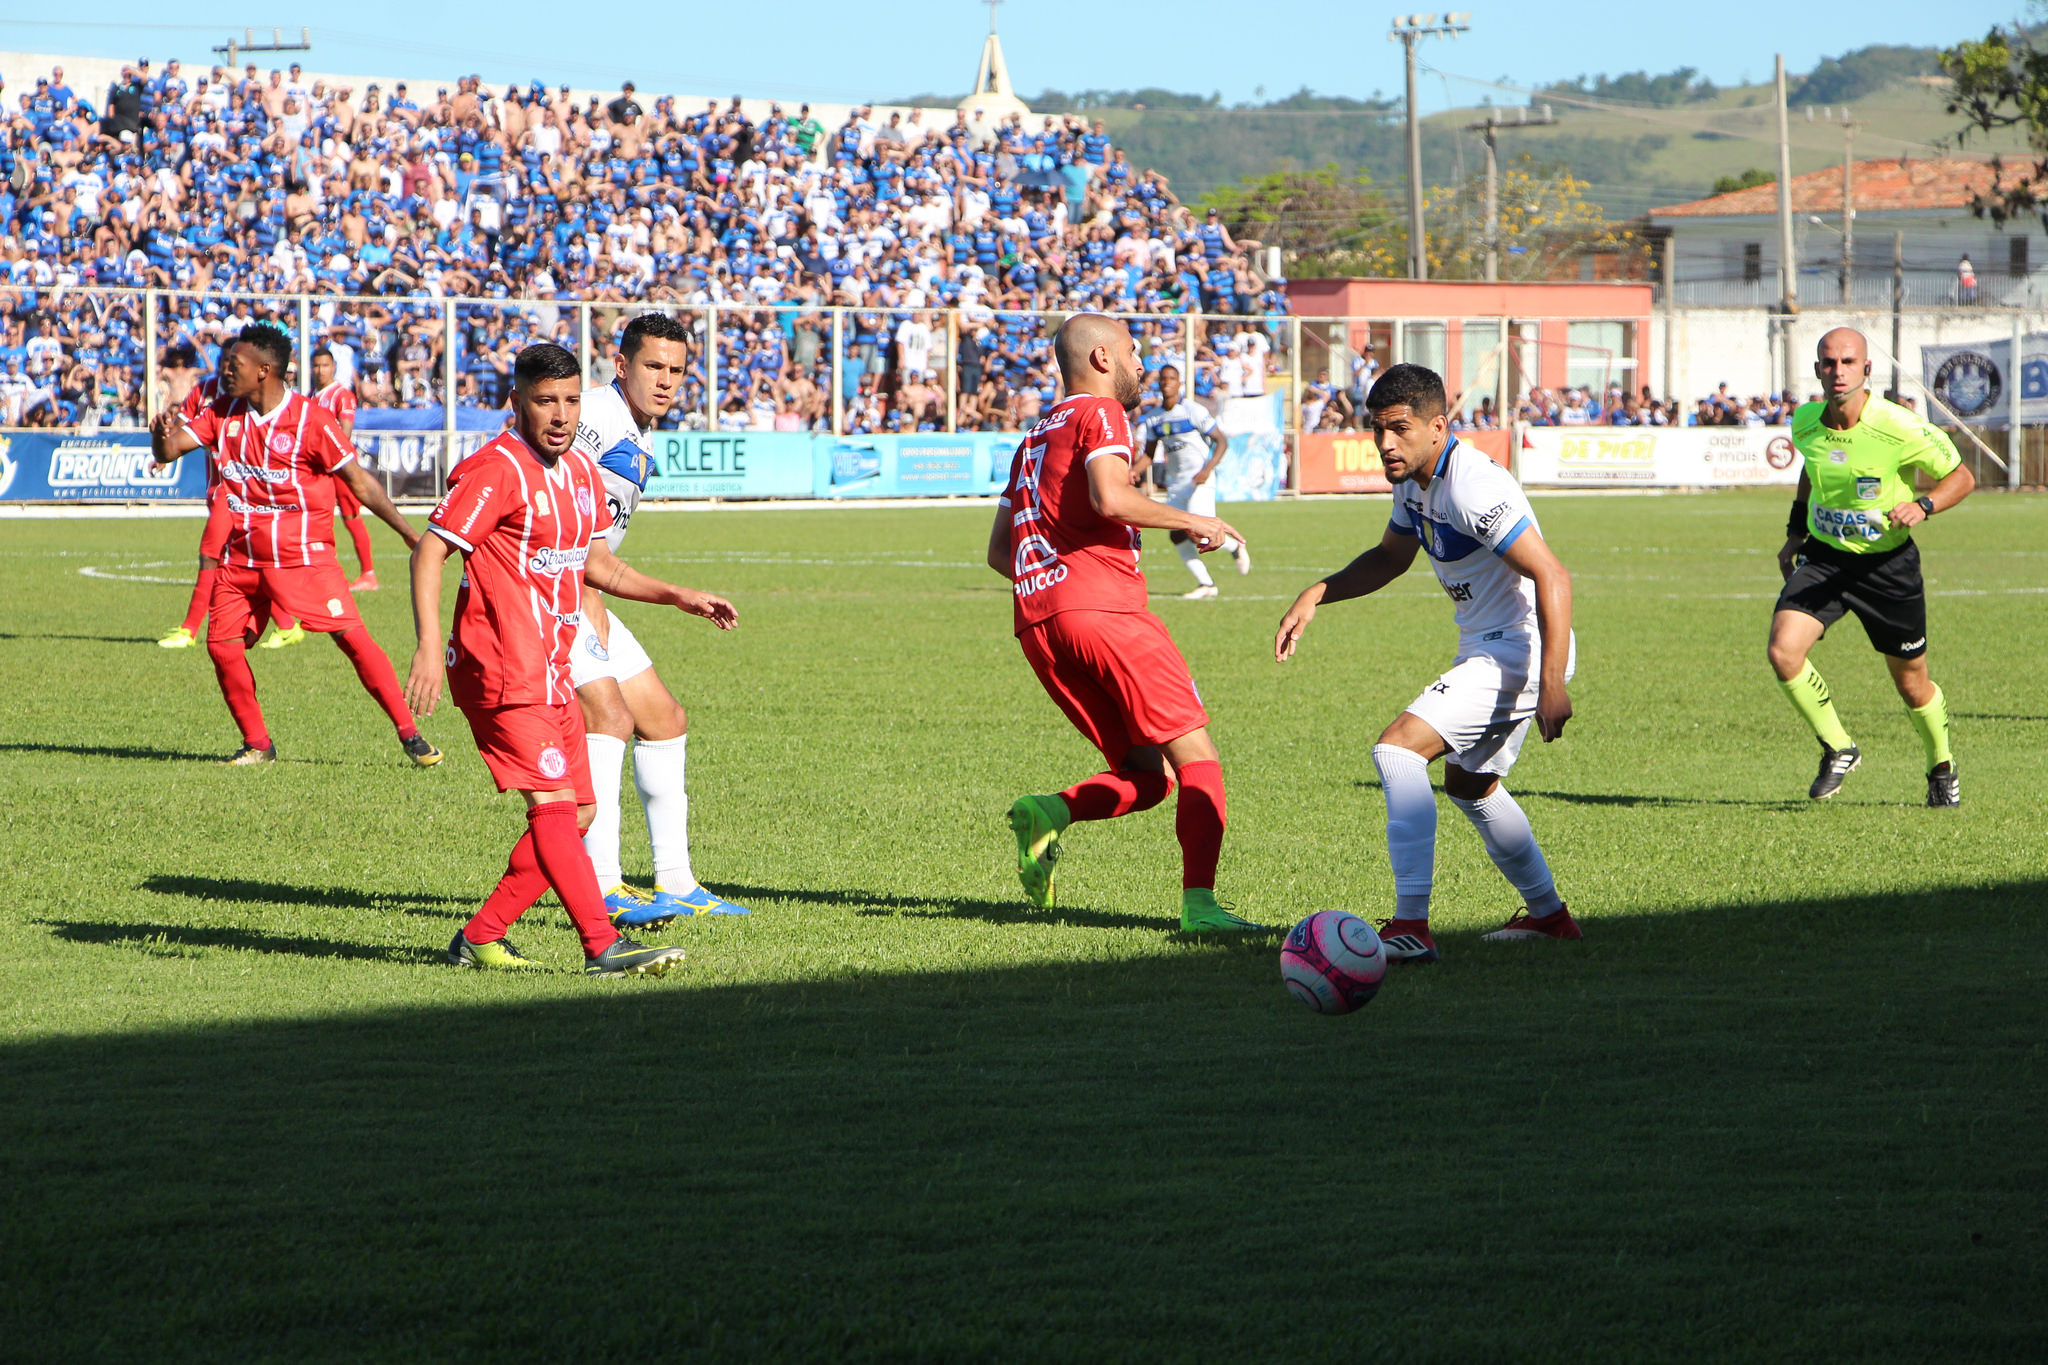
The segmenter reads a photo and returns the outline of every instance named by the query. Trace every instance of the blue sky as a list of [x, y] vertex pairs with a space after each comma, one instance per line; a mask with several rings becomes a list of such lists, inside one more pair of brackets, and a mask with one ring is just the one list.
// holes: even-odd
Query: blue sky
[[[89, 23], [7, 21], [3, 41], [15, 49], [116, 57], [181, 55], [190, 64], [252, 20], [312, 26], [315, 47], [307, 68], [367, 74], [480, 72], [492, 84], [540, 77], [605, 88], [633, 78], [641, 89], [840, 101], [966, 90], [986, 28], [988, 9], [972, 0], [903, 0], [650, 6], [505, 0], [483, 6], [362, 0], [324, 8], [204, 0], [167, 7], [158, 0], [100, 0]], [[1278, 0], [1250, 4], [1197, 0], [1121, 5], [1094, 0], [1009, 0], [997, 11], [1006, 53], [1019, 92], [1153, 86], [1221, 95], [1230, 102], [1277, 96], [1306, 85], [1325, 94], [1400, 93], [1399, 47], [1383, 36], [1393, 8]], [[1591, 73], [1695, 66], [1717, 83], [1767, 79], [1778, 49], [1796, 73], [1824, 57], [1871, 43], [1948, 44], [2014, 17], [2020, 1], [1955, 0], [1940, 6], [1882, 0], [1849, 8], [1746, 0], [1676, 7], [1598, 0], [1557, 3], [1473, 3], [1471, 33], [1425, 44], [1426, 61], [1454, 75], [1527, 84]], [[1425, 107], [1478, 103], [1482, 89], [1429, 76], [1421, 93]], [[1249, 19], [1267, 32], [1244, 33]]]

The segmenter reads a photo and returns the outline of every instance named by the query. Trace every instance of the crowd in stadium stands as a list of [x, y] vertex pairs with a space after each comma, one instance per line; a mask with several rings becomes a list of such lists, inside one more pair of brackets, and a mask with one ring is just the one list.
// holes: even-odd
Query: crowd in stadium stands
[[667, 97], [643, 106], [630, 83], [609, 102], [534, 83], [495, 94], [472, 75], [435, 91], [330, 88], [290, 71], [186, 70], [176, 61], [129, 65], [97, 104], [68, 86], [61, 68], [4, 102], [0, 173], [0, 424], [135, 424], [143, 410], [142, 301], [101, 286], [190, 291], [158, 302], [157, 344], [211, 370], [223, 339], [259, 316], [297, 325], [296, 307], [229, 298], [234, 293], [318, 295], [311, 323], [367, 406], [428, 407], [443, 402], [444, 300], [456, 300], [457, 402], [501, 405], [518, 348], [540, 338], [576, 344], [579, 301], [598, 305], [598, 352], [630, 313], [646, 306], [719, 304], [715, 416], [699, 342], [676, 424], [802, 430], [826, 424], [831, 410], [833, 321], [819, 307], [843, 306], [841, 380], [847, 431], [928, 430], [947, 424], [943, 371], [951, 338], [960, 428], [1014, 429], [1056, 395], [1044, 324], [1007, 310], [1099, 309], [1148, 315], [1132, 325], [1148, 368], [1183, 360], [1191, 311], [1229, 317], [1194, 325], [1198, 396], [1262, 393], [1286, 295], [1215, 215], [1183, 207], [1160, 174], [1134, 168], [1097, 123], [1056, 116], [1013, 117], [990, 133], [857, 109], [837, 128], [776, 105], [757, 122], [732, 103], [682, 111]]

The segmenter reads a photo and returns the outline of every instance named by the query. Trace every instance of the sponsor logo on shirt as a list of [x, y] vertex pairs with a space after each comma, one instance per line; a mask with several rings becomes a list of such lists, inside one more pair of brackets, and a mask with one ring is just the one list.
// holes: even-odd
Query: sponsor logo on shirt
[[550, 576], [558, 575], [566, 569], [581, 570], [587, 559], [589, 547], [578, 547], [571, 549], [559, 549], [552, 547], [546, 547], [537, 551], [529, 558], [528, 565], [532, 572]]
[[1473, 592], [1469, 582], [1447, 583], [1443, 584], [1445, 591], [1453, 602], [1466, 602], [1472, 600]]
[[1812, 519], [1815, 530], [1842, 540], [1877, 540], [1885, 534], [1885, 519], [1881, 512], [1850, 509], [1841, 509], [1815, 505], [1812, 509]]
[[1504, 501], [1499, 503], [1480, 516], [1476, 524], [1477, 533], [1482, 538], [1490, 537], [1497, 525], [1510, 510], [1510, 504]]
[[291, 470], [249, 464], [239, 461], [223, 461], [220, 467], [221, 474], [225, 478], [274, 484], [286, 484], [292, 482], [293, 475]]
[[1881, 478], [1876, 476], [1858, 476], [1855, 483], [1856, 497], [1860, 500], [1873, 500], [1880, 496], [1882, 484]]
[[494, 491], [494, 485], [485, 485], [480, 491], [461, 527], [459, 533], [466, 537], [484, 508], [488, 503]]

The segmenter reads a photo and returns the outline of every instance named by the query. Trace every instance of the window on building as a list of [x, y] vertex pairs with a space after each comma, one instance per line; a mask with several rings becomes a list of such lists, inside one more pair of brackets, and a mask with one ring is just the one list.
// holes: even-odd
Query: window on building
[[[1460, 348], [1460, 376], [1457, 390], [1451, 396], [1454, 402], [1460, 393], [1469, 394], [1467, 409], [1477, 409], [1481, 398], [1492, 394], [1496, 388], [1500, 357], [1496, 352], [1502, 341], [1503, 325], [1499, 320], [1466, 320], [1461, 325]], [[1483, 388], [1477, 391], [1473, 387], [1483, 381]]]
[[1567, 330], [1568, 352], [1567, 381], [1571, 386], [1588, 388], [1598, 395], [1612, 384], [1626, 390], [1632, 389], [1636, 364], [1633, 347], [1635, 327], [1630, 323], [1617, 321], [1571, 322]]
[[2023, 235], [2015, 235], [2009, 239], [2008, 248], [2009, 275], [2015, 278], [2024, 278], [2029, 272], [2029, 239]]
[[1762, 277], [1761, 244], [1755, 242], [1743, 243], [1742, 260], [1742, 280], [1746, 283], [1759, 282]]
[[1410, 321], [1402, 324], [1400, 358], [1401, 362], [1425, 366], [1442, 376], [1446, 367], [1446, 325], [1441, 321], [1427, 322]]

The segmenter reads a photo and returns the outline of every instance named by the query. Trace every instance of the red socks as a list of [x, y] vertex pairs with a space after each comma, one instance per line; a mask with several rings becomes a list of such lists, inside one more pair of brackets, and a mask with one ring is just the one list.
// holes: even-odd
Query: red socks
[[188, 610], [181, 627], [196, 636], [202, 623], [208, 614], [210, 600], [217, 575], [217, 568], [208, 567], [200, 569]]
[[361, 683], [394, 723], [400, 740], [408, 740], [418, 734], [418, 728], [407, 706], [391, 663], [365, 627], [357, 627], [334, 635], [335, 642], [353, 665]]
[[527, 811], [528, 830], [514, 846], [504, 876], [463, 930], [464, 937], [474, 945], [503, 939], [511, 926], [551, 886], [571, 915], [587, 957], [603, 951], [620, 936], [610, 925], [576, 822], [576, 806], [571, 802], [551, 802], [534, 806]]
[[372, 551], [370, 537], [364, 522], [360, 517], [344, 518], [344, 524], [352, 538], [363, 574], [373, 571]]
[[1060, 793], [1073, 821], [1107, 820], [1157, 806], [1171, 791], [1174, 783], [1163, 773], [1106, 771], [1091, 777]]
[[240, 638], [218, 641], [209, 640], [208, 647], [223, 696], [245, 744], [258, 749], [268, 749], [272, 744], [257, 697], [254, 679], [246, 657], [246, 646]]
[[603, 897], [577, 824], [575, 804], [569, 800], [539, 804], [528, 811], [529, 830], [539, 867], [569, 913], [581, 938], [586, 956], [594, 956], [609, 947], [620, 935], [610, 924]]
[[1178, 770], [1181, 786], [1176, 818], [1176, 834], [1182, 848], [1184, 863], [1183, 889], [1213, 889], [1226, 820], [1226, 801], [1220, 762], [1208, 761], [1182, 765]]

